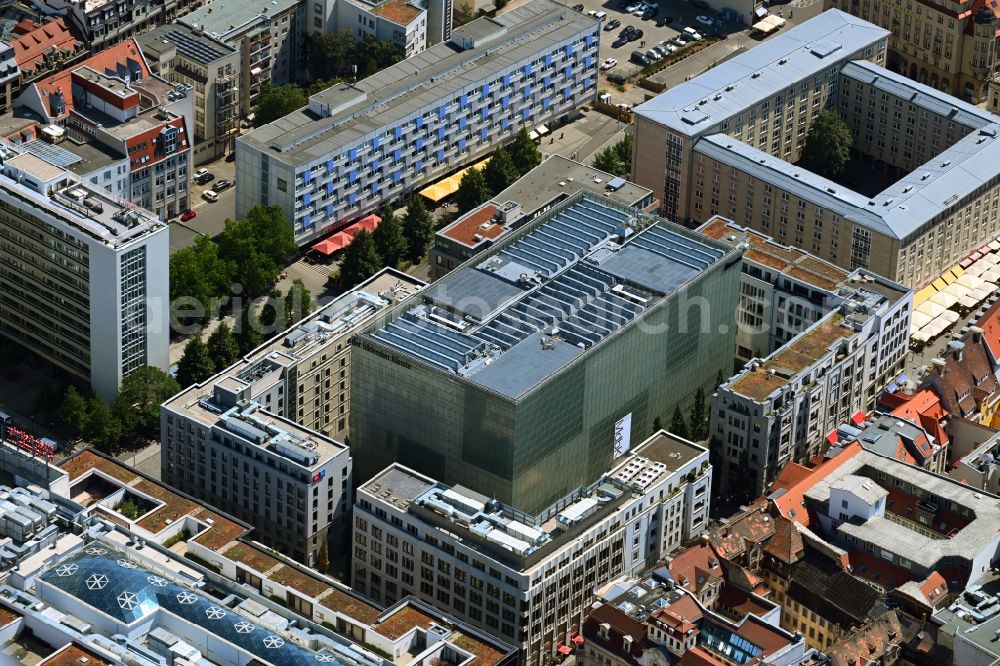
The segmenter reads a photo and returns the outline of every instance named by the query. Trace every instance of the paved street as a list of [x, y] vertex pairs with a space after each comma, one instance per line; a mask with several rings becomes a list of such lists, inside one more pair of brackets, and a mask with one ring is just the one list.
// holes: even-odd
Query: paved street
[[[190, 246], [199, 235], [215, 236], [222, 231], [226, 220], [235, 218], [235, 186], [220, 192], [218, 202], [210, 203], [201, 196], [204, 191], [211, 188], [211, 184], [198, 185], [192, 181], [190, 185], [192, 206], [199, 214], [192, 220], [182, 223], [177, 217], [170, 223], [170, 240], [171, 252]], [[227, 163], [221, 158], [214, 162], [203, 165], [214, 177], [213, 182], [223, 179], [233, 182], [235, 177], [235, 162]]]
[[558, 155], [587, 164], [591, 162], [594, 155], [607, 144], [616, 142], [629, 125], [597, 111], [589, 110], [574, 122], [555, 130], [542, 139], [539, 147], [544, 158], [550, 155]]

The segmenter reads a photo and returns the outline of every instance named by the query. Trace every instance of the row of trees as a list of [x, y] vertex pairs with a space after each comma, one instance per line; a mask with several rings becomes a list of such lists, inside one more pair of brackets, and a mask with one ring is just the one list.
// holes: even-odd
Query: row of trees
[[178, 363], [177, 382], [184, 388], [203, 381], [230, 366], [265, 342], [264, 333], [286, 329], [307, 316], [312, 310], [312, 296], [301, 280], [296, 280], [284, 295], [277, 289], [273, 290], [259, 307], [252, 303], [243, 308], [236, 319], [235, 330], [225, 322], [220, 323], [205, 342], [200, 332], [189, 339]]
[[274, 121], [308, 104], [308, 97], [343, 80], [370, 76], [402, 60], [402, 50], [392, 41], [374, 39], [371, 35], [356, 41], [348, 29], [339, 32], [311, 35], [306, 38], [305, 49], [311, 83], [303, 86], [292, 83], [279, 86], [268, 86], [262, 93], [254, 112], [254, 126], [258, 127]]
[[60, 399], [58, 395], [47, 395], [53, 390], [49, 387], [41, 387], [37, 401], [48, 406], [59, 405], [54, 415], [57, 421], [71, 429], [75, 436], [84, 438], [102, 451], [113, 454], [125, 446], [135, 445], [159, 437], [160, 404], [180, 391], [179, 383], [172, 377], [158, 368], [144, 366], [125, 376], [117, 399], [110, 405], [91, 393], [79, 391], [75, 386], [70, 385]]
[[193, 246], [176, 251], [170, 258], [170, 298], [173, 303], [183, 305], [181, 298], [193, 299], [176, 324], [185, 325], [203, 324], [229, 306], [229, 295], [253, 298], [268, 292], [298, 249], [290, 226], [278, 206], [258, 207], [252, 209], [243, 220], [226, 222], [224, 231], [215, 239], [200, 236]]
[[631, 167], [633, 147], [633, 137], [630, 132], [626, 132], [623, 139], [617, 143], [597, 153], [592, 163], [593, 167], [616, 176], [628, 176], [631, 172]]
[[540, 164], [542, 158], [541, 153], [530, 137], [527, 129], [522, 127], [508, 146], [497, 148], [492, 154], [488, 163], [481, 171], [475, 168], [470, 168], [464, 173], [455, 196], [459, 212], [464, 213], [477, 207], [505, 189], [526, 173]]
[[344, 251], [339, 278], [341, 287], [349, 288], [363, 281], [385, 266], [400, 268], [408, 262], [415, 262], [422, 259], [434, 238], [434, 222], [419, 195], [414, 195], [407, 204], [405, 215], [400, 218], [390, 209], [386, 209], [381, 213], [382, 221], [373, 232], [360, 231]]

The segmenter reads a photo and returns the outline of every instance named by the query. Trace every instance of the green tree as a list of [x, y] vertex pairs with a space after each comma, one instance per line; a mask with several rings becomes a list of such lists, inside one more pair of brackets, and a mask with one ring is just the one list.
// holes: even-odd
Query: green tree
[[405, 216], [403, 220], [403, 232], [409, 246], [409, 256], [414, 262], [422, 259], [428, 248], [434, 240], [435, 232], [433, 218], [427, 210], [421, 196], [414, 194], [407, 204]]
[[696, 441], [701, 441], [707, 436], [706, 407], [705, 393], [702, 387], [698, 387], [695, 394], [688, 422], [691, 437]]
[[264, 302], [259, 313], [259, 319], [260, 325], [265, 333], [275, 332], [275, 324], [280, 313], [284, 322], [283, 305], [283, 298], [280, 290], [275, 288], [271, 290], [267, 298]]
[[281, 209], [277, 206], [257, 206], [250, 210], [243, 220], [226, 222], [225, 229], [219, 238], [219, 254], [223, 261], [234, 267], [232, 279], [242, 285], [245, 292], [252, 295], [264, 293], [273, 285], [278, 275], [291, 260], [298, 248], [291, 227], [285, 219]]
[[592, 167], [613, 175], [620, 176], [624, 174], [625, 169], [613, 147], [609, 147], [600, 151], [596, 154], [592, 163]]
[[679, 406], [676, 406], [673, 415], [669, 429], [669, 432], [679, 437], [688, 438], [689, 434], [687, 425], [680, 410]]
[[453, 5], [453, 26], [456, 28], [469, 22], [475, 18], [475, 14], [471, 1], [463, 0]]
[[131, 520], [138, 518], [139, 510], [135, 501], [131, 498], [128, 498], [116, 505], [115, 510], [122, 515]]
[[59, 409], [58, 416], [60, 422], [64, 425], [69, 427], [78, 435], [83, 429], [86, 424], [88, 416], [87, 407], [87, 401], [71, 383], [65, 391], [62, 402]]
[[172, 396], [180, 392], [181, 388], [177, 381], [167, 373], [158, 368], [150, 366], [143, 366], [131, 372], [123, 379], [119, 393], [113, 405], [113, 413], [121, 424], [122, 433], [127, 436], [137, 435], [148, 438], [158, 437], [160, 418], [160, 405]]
[[355, 236], [344, 252], [344, 256], [341, 264], [340, 275], [345, 288], [351, 287], [363, 281], [378, 271], [382, 265], [371, 234], [363, 228]]
[[613, 150], [618, 160], [623, 166], [623, 173], [617, 175], [625, 175], [631, 172], [631, 168], [633, 145], [634, 141], [631, 132], [625, 132], [622, 140], [618, 142], [613, 146]]
[[455, 199], [460, 213], [465, 213], [477, 207], [489, 199], [492, 194], [481, 171], [471, 166], [463, 175], [459, 183], [459, 187], [455, 195]]
[[223, 322], [208, 336], [207, 345], [209, 356], [213, 360], [216, 372], [220, 372], [234, 363], [240, 358], [240, 347], [231, 329], [227, 323]]
[[314, 79], [319, 79], [328, 84], [333, 79], [353, 76], [351, 65], [355, 57], [356, 49], [355, 41], [349, 29], [337, 32], [325, 32], [311, 35], [306, 37], [305, 48], [310, 77]]
[[401, 261], [405, 259], [408, 254], [408, 243], [403, 231], [402, 223], [391, 208], [387, 208], [381, 213], [382, 220], [372, 233], [372, 240], [383, 265], [398, 268]]
[[295, 279], [285, 295], [285, 323], [287, 328], [306, 317], [312, 311], [312, 302], [311, 293], [305, 286], [301, 279]]
[[87, 411], [88, 416], [83, 434], [85, 439], [89, 440], [94, 446], [103, 452], [112, 454], [116, 451], [121, 438], [122, 432], [121, 424], [106, 403], [96, 396], [92, 396], [88, 401]]
[[268, 85], [262, 92], [257, 106], [254, 110], [254, 126], [259, 127], [279, 119], [308, 104], [308, 100], [301, 88], [293, 84], [288, 84], [279, 86]]
[[214, 296], [225, 294], [229, 288], [232, 278], [232, 267], [219, 256], [219, 248], [215, 241], [205, 236], [199, 236], [192, 247], [182, 249], [171, 255], [169, 276], [171, 301], [176, 302], [182, 298], [195, 298], [201, 305], [203, 310], [200, 316], [190, 316], [177, 323], [182, 325], [203, 324], [207, 321], [211, 313], [211, 301]]
[[262, 335], [259, 330], [259, 321], [253, 309], [253, 304], [247, 304], [240, 312], [237, 320], [237, 324], [234, 330], [234, 336], [238, 344], [241, 356], [249, 353], [261, 345], [263, 341]]
[[850, 151], [853, 144], [853, 137], [849, 128], [836, 111], [827, 109], [816, 115], [808, 131], [799, 162], [800, 166], [827, 178], [835, 179], [843, 173], [850, 159]]
[[507, 149], [514, 164], [522, 176], [532, 169], [538, 166], [542, 160], [541, 153], [538, 148], [530, 137], [526, 127], [522, 127], [516, 135], [514, 139]]
[[178, 363], [177, 380], [183, 388], [205, 381], [215, 373], [215, 365], [210, 357], [207, 345], [203, 341], [200, 332], [191, 338], [185, 346], [183, 355]]
[[505, 148], [500, 147], [493, 152], [488, 163], [482, 170], [485, 181], [489, 189], [494, 193], [499, 193], [507, 188], [518, 179], [520, 175], [509, 154]]
[[390, 66], [399, 62], [403, 59], [402, 49], [392, 41], [375, 39], [372, 35], [366, 35], [365, 39], [357, 44], [356, 60], [359, 64], [358, 77], [362, 78], [370, 76]]

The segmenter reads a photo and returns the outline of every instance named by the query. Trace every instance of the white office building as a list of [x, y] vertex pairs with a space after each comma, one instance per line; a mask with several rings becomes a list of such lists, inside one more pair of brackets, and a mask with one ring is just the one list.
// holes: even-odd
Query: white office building
[[453, 613], [456, 617], [519, 646], [523, 665], [540, 665], [579, 634], [597, 588], [618, 577], [637, 573], [702, 532], [708, 520], [712, 471], [706, 449], [661, 431], [621, 457], [613, 469], [589, 486], [581, 488], [534, 517], [460, 486], [450, 487], [396, 463], [359, 487], [355, 503], [352, 582], [354, 590], [384, 605], [410, 595]]

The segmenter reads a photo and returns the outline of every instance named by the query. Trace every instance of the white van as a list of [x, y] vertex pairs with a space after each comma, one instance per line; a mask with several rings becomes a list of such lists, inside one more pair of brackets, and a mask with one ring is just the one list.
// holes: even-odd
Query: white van
[[206, 200], [210, 202], [216, 202], [218, 199], [218, 195], [215, 191], [211, 190], [207, 190], [202, 193], [202, 197]]
[[696, 30], [691, 27], [685, 27], [682, 32], [689, 37], [692, 41], [698, 41], [702, 39], [702, 37]]

